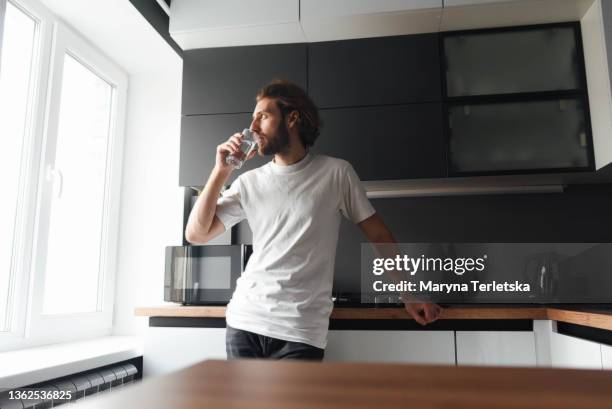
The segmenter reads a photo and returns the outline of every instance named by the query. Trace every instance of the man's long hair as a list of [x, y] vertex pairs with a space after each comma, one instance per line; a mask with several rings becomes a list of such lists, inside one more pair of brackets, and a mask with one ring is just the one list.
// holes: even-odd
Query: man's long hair
[[301, 141], [306, 148], [313, 146], [315, 141], [320, 133], [321, 122], [316, 105], [301, 87], [291, 82], [277, 79], [272, 81], [259, 90], [256, 97], [257, 101], [266, 98], [274, 99], [281, 112], [283, 121], [286, 115], [294, 111], [298, 111], [298, 131]]

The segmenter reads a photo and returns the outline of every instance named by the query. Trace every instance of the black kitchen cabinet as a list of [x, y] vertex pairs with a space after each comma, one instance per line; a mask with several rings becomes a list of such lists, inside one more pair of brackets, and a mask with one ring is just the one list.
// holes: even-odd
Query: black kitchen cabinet
[[387, 106], [328, 109], [320, 110], [324, 124], [321, 134], [312, 151], [344, 159], [351, 163], [362, 180], [382, 180], [445, 177], [445, 145], [443, 141], [442, 108], [441, 103], [428, 103]]
[[441, 97], [439, 53], [439, 34], [434, 34], [414, 35], [314, 43], [308, 45], [308, 91], [313, 100], [322, 108], [440, 101]]
[[476, 30], [444, 34], [443, 38], [445, 62], [447, 97], [554, 91], [575, 90], [583, 88], [582, 72], [583, 68], [579, 26], [574, 23], [548, 26]]
[[306, 89], [307, 50], [305, 44], [274, 45], [216, 48], [191, 50], [185, 51], [183, 59], [182, 115], [221, 113], [253, 112], [256, 92], [264, 85], [273, 79], [278, 78], [292, 81]]
[[[184, 186], [204, 186], [215, 164], [216, 147], [227, 140], [231, 135], [242, 130], [250, 125], [252, 114], [248, 113], [240, 114], [182, 116], [181, 131], [180, 160], [179, 185]], [[268, 160], [257, 156], [245, 163], [242, 168], [233, 172], [229, 181], [230, 182], [246, 171], [262, 165]]]
[[579, 99], [557, 99], [489, 104], [463, 104], [450, 106], [448, 110], [449, 120], [449, 146], [450, 174], [457, 175], [475, 173], [513, 173], [532, 170], [537, 171], [589, 170], [592, 163], [591, 141], [588, 135], [588, 121], [585, 103]]
[[594, 169], [593, 145], [580, 28], [579, 23], [557, 23], [545, 25], [460, 31], [442, 34], [445, 78], [445, 103], [447, 114], [448, 167], [450, 176], [475, 176], [479, 175], [589, 171]]

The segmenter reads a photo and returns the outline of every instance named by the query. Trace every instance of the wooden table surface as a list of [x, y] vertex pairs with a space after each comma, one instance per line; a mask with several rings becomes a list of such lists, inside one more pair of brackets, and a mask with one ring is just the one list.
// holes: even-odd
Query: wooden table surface
[[514, 408], [560, 409], [571, 408], [589, 409], [612, 408], [612, 372], [606, 371], [539, 368], [511, 368], [432, 366], [393, 364], [317, 363], [281, 361], [244, 360], [240, 361], [206, 361], [174, 373], [146, 380], [137, 385], [77, 403], [77, 409], [139, 408], [166, 409], [200, 408], [297, 409], [309, 408], [324, 409], [408, 408], [419, 409], [471, 408], [475, 409]]

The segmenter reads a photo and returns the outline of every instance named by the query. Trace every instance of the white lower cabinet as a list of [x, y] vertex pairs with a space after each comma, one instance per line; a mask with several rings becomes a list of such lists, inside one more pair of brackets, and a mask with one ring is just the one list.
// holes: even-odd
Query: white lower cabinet
[[144, 344], [143, 367], [144, 377], [156, 376], [181, 369], [207, 359], [226, 359], [225, 340], [226, 328], [199, 328], [177, 327], [149, 327], [146, 332]]
[[602, 346], [598, 343], [584, 340], [570, 336], [552, 332], [550, 341], [551, 361], [553, 367], [581, 368], [596, 369], [602, 369]]
[[536, 350], [534, 333], [530, 331], [456, 331], [457, 355], [457, 365], [482, 365], [505, 366], [536, 366]]
[[384, 362], [430, 364], [455, 364], [454, 338], [453, 331], [394, 331], [384, 330], [378, 331], [356, 330], [331, 330], [328, 336], [328, 342], [324, 360], [330, 362]]

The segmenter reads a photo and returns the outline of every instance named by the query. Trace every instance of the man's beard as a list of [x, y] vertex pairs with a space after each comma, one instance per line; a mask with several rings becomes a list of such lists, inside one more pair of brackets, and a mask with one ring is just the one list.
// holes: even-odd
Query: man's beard
[[290, 141], [289, 133], [286, 126], [285, 122], [283, 118], [278, 127], [273, 137], [266, 139], [266, 143], [261, 149], [261, 154], [266, 155], [272, 155], [283, 152], [289, 147]]

